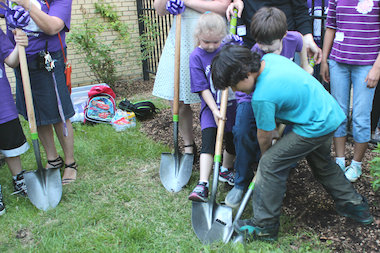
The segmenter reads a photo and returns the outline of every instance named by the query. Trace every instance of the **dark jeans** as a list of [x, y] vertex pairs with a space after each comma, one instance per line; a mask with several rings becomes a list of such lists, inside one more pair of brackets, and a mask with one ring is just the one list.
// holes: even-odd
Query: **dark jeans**
[[293, 131], [284, 136], [273, 146], [267, 150], [260, 160], [253, 195], [253, 214], [254, 212], [253, 222], [257, 225], [263, 227], [278, 224], [284, 195], [286, 191], [286, 183], [290, 170], [289, 166], [304, 158], [306, 158], [314, 176], [323, 186], [332, 197], [337, 204], [343, 205], [349, 202], [356, 204], [361, 203], [362, 197], [356, 191], [353, 186], [346, 178], [343, 172], [331, 157], [330, 151], [333, 133], [323, 136], [315, 138], [307, 138], [297, 135]]
[[379, 126], [380, 126], [380, 90], [379, 85], [380, 87], [380, 82], [379, 82], [376, 88], [373, 103], [371, 115], [371, 130], [374, 131], [375, 131], [376, 127]]
[[235, 124], [233, 128], [234, 141], [236, 154], [235, 162], [234, 167], [236, 172], [235, 177], [235, 187], [239, 189], [244, 189], [248, 186], [251, 181], [253, 177], [253, 172], [252, 165], [258, 162], [260, 158], [260, 150], [259, 145], [257, 139], [257, 130], [254, 116], [251, 104], [251, 102], [244, 102], [242, 103], [238, 103], [236, 113], [236, 117]]

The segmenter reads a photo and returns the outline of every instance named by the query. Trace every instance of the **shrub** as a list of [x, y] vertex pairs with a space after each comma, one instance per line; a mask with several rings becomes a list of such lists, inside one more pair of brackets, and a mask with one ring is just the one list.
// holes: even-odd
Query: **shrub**
[[[376, 156], [370, 163], [371, 164], [370, 169], [371, 176], [373, 177], [372, 181], [371, 181], [373, 189], [376, 191], [380, 188], [380, 156]], [[378, 143], [377, 147], [373, 152], [380, 154], [380, 146]]]

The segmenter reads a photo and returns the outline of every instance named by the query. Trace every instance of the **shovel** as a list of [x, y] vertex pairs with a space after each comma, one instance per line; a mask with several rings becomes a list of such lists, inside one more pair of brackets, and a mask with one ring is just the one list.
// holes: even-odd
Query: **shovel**
[[[227, 231], [227, 235], [224, 239], [224, 243], [228, 243], [233, 235], [233, 234], [237, 234], [236, 235], [233, 241], [236, 242], [243, 242], [244, 240], [243, 236], [239, 235], [234, 232], [234, 226], [240, 218], [250, 198], [253, 191], [255, 185], [256, 177], [257, 173], [256, 173], [250, 184], [246, 193], [243, 198], [243, 199], [235, 216], [235, 218], [233, 224], [229, 227], [225, 229], [229, 230]], [[280, 124], [278, 128], [279, 138], [280, 138], [286, 126], [284, 124]], [[272, 140], [272, 145], [276, 144], [276, 140]]]
[[[212, 187], [212, 193], [209, 201], [205, 203], [192, 201], [192, 226], [195, 233], [202, 243], [207, 244], [217, 241], [224, 241], [224, 239], [228, 234], [228, 228], [232, 226], [232, 210], [230, 207], [216, 204], [216, 195], [218, 184], [219, 167], [220, 167], [222, 148], [225, 120], [219, 120], [218, 125], [215, 149], [213, 182]], [[228, 88], [222, 91], [221, 105], [220, 110], [222, 116], [225, 117], [226, 113], [228, 96]]]
[[31, 89], [28, 69], [25, 50], [23, 46], [18, 45], [20, 64], [25, 99], [32, 141], [38, 170], [24, 173], [25, 182], [28, 196], [33, 205], [39, 209], [45, 211], [56, 207], [61, 200], [62, 192], [62, 186], [60, 173], [60, 169], [46, 169], [42, 166], [40, 150], [39, 146], [37, 129], [34, 110], [32, 94]]
[[194, 154], [186, 154], [182, 155], [179, 151], [178, 142], [178, 125], [179, 97], [180, 63], [181, 23], [181, 14], [176, 15], [176, 26], [175, 49], [175, 60], [174, 83], [173, 115], [173, 121], [174, 129], [173, 133], [174, 139], [174, 154], [168, 153], [162, 153], [161, 157], [160, 172], [160, 178], [163, 185], [169, 192], [179, 192], [188, 182], [191, 176], [194, 157]]

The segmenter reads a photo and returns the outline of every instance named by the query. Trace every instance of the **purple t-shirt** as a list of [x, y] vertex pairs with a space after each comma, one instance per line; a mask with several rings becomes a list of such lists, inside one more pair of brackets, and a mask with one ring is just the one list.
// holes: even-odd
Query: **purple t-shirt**
[[330, 54], [330, 58], [338, 62], [353, 65], [373, 65], [380, 51], [380, 0], [365, 0], [361, 1], [345, 0], [330, 0], [326, 24], [326, 27], [331, 28], [336, 30], [335, 36]]
[[[61, 51], [61, 45], [58, 36], [56, 35], [51, 36], [44, 33], [42, 31], [32, 19], [31, 19], [26, 27], [23, 28], [23, 31], [27, 33], [29, 40], [29, 44], [26, 48], [26, 53], [29, 58], [34, 55], [45, 49], [46, 41], [48, 41], [48, 51], [52, 52]], [[64, 22], [65, 26], [60, 32], [62, 40], [63, 47], [66, 47], [65, 40], [65, 33], [69, 31], [70, 25], [72, 0], [59, 0], [49, 1], [50, 10], [46, 5], [45, 1], [39, 0], [33, 0], [32, 2], [35, 6], [51, 16], [59, 17]], [[11, 32], [12, 28], [7, 25], [7, 33], [10, 40], [14, 43], [13, 36]]]
[[[202, 49], [198, 47], [193, 50], [190, 56], [189, 64], [190, 68], [191, 88], [191, 92], [195, 93], [199, 93], [201, 101], [200, 121], [202, 130], [208, 128], [213, 127], [217, 128], [212, 112], [202, 97], [200, 92], [208, 89], [210, 90], [218, 107], [220, 106], [221, 94], [221, 90], [216, 90], [212, 83], [211, 74], [211, 64], [212, 60], [216, 54], [221, 50], [219, 49], [211, 53], [209, 53]], [[225, 126], [225, 131], [230, 133], [235, 122], [236, 108], [236, 101], [232, 92], [229, 92], [229, 98], [226, 115], [227, 120]]]
[[4, 32], [0, 28], [0, 63], [1, 61], [0, 68], [0, 124], [5, 123], [18, 117], [18, 115], [14, 100], [11, 92], [11, 88], [8, 80], [6, 74], [4, 64], [5, 59], [12, 53], [14, 47], [7, 37]]
[[[288, 31], [282, 42], [283, 47], [281, 52], [280, 55], [284, 56], [290, 59], [292, 61], [296, 52], [300, 52], [302, 51], [303, 43], [303, 38], [301, 34], [299, 32], [295, 31]], [[248, 95], [244, 92], [236, 91], [235, 94], [238, 103], [247, 102], [251, 102], [252, 94]], [[261, 57], [265, 54], [259, 47], [257, 43], [252, 47], [251, 51], [256, 52], [261, 55]]]

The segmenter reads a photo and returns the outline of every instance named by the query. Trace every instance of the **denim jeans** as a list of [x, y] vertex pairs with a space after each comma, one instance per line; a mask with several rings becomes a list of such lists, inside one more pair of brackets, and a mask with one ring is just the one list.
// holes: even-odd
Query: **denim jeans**
[[236, 155], [234, 167], [236, 172], [235, 177], [235, 187], [239, 189], [245, 189], [249, 184], [253, 177], [253, 172], [252, 165], [258, 162], [260, 158], [260, 150], [259, 145], [257, 139], [257, 130], [254, 116], [251, 104], [251, 102], [242, 102], [237, 105], [235, 125], [234, 124], [233, 130], [234, 140]]
[[340, 105], [347, 117], [338, 128], [333, 137], [343, 137], [347, 135], [347, 119], [350, 111], [351, 83], [353, 88], [352, 105], [352, 130], [354, 141], [358, 143], [363, 143], [368, 142], [371, 138], [371, 115], [372, 105], [375, 89], [373, 88], [367, 88], [366, 84], [364, 81], [369, 71], [372, 67], [372, 65], [351, 65], [335, 62], [337, 61], [329, 60], [330, 82], [331, 93]]
[[333, 133], [323, 136], [315, 138], [308, 138], [300, 136], [291, 131], [284, 136], [274, 145], [264, 153], [260, 160], [255, 185], [253, 192], [253, 214], [254, 212], [253, 222], [257, 225], [264, 227], [279, 223], [279, 219], [281, 212], [281, 208], [286, 188], [287, 179], [291, 168], [289, 166], [304, 158], [306, 158], [314, 176], [332, 197], [336, 204], [343, 205], [350, 202], [354, 204], [360, 204], [363, 198], [356, 191], [353, 186], [346, 178], [343, 172], [331, 157], [330, 151]]

